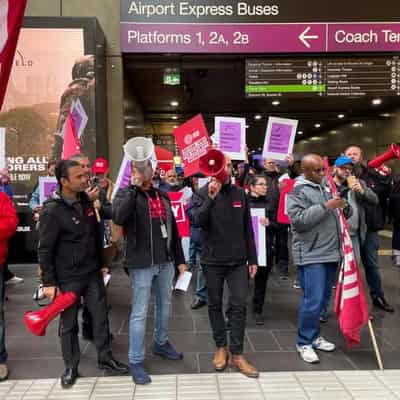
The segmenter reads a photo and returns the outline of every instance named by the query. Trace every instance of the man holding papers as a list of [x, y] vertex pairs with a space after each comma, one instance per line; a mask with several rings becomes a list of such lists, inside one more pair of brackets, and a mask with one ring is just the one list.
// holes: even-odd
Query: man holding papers
[[201, 265], [205, 271], [208, 289], [209, 316], [217, 351], [213, 361], [216, 371], [222, 371], [227, 367], [229, 356], [225, 321], [222, 309], [223, 290], [225, 280], [229, 286], [230, 323], [231, 327], [230, 334], [229, 350], [232, 355], [231, 360], [231, 365], [247, 376], [257, 378], [258, 372], [243, 356], [243, 344], [246, 322], [246, 302], [248, 291], [248, 276], [254, 277], [257, 271], [257, 258], [249, 206], [244, 190], [231, 185], [232, 165], [230, 158], [226, 157], [225, 171], [227, 176], [225, 182], [221, 182], [215, 178], [195, 194], [193, 199], [194, 205], [192, 211], [193, 223], [203, 229], [203, 239], [201, 255]]

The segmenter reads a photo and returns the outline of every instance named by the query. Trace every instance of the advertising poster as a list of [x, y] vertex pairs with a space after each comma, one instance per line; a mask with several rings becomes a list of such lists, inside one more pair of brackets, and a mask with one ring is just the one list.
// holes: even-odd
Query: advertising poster
[[215, 133], [218, 144], [218, 148], [224, 153], [230, 156], [232, 160], [245, 160], [246, 136], [246, 121], [244, 118], [222, 117], [215, 117]]
[[284, 160], [288, 154], [293, 153], [293, 147], [297, 129], [298, 121], [284, 118], [270, 117], [268, 121], [263, 151], [263, 158], [267, 159]]
[[184, 176], [187, 177], [192, 175], [198, 172], [199, 158], [206, 154], [208, 149], [210, 146], [210, 139], [202, 116], [199, 114], [174, 130], [174, 135], [182, 160], [184, 168]]
[[0, 118], [0, 127], [6, 128], [6, 161], [15, 195], [14, 200], [18, 211], [23, 211], [29, 200], [29, 196], [41, 175], [45, 175], [48, 161], [52, 159], [60, 159], [62, 154], [65, 120], [72, 105], [73, 118], [77, 124], [82, 150], [92, 161], [96, 155], [95, 116], [95, 59], [93, 55], [85, 55], [84, 46], [84, 28], [22, 28], [5, 99]]

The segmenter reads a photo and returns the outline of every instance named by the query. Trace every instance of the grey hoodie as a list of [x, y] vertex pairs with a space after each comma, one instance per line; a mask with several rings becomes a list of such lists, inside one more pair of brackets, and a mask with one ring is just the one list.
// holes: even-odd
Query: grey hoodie
[[307, 180], [304, 176], [300, 176], [297, 180], [294, 188], [287, 198], [287, 209], [291, 224], [293, 234], [292, 245], [292, 253], [294, 264], [299, 265], [334, 262], [339, 262], [341, 258], [340, 231], [340, 227], [339, 218], [336, 210], [332, 210], [326, 209], [325, 204], [332, 196], [328, 187], [323, 182], [321, 185]]

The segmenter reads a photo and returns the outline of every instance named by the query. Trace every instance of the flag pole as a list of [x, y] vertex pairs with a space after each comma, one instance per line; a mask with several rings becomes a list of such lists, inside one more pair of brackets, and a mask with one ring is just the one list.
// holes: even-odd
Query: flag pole
[[382, 370], [384, 370], [381, 356], [377, 342], [371, 319], [371, 316], [368, 321], [368, 326], [370, 335], [377, 361], [379, 369]]

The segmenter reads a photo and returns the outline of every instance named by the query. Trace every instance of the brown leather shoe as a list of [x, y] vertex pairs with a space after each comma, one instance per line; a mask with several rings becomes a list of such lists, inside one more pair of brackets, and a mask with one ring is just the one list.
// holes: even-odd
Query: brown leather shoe
[[228, 364], [229, 356], [229, 355], [228, 351], [226, 347], [220, 347], [216, 352], [213, 361], [214, 366], [216, 371], [221, 371], [225, 370]]
[[232, 355], [231, 362], [231, 366], [246, 376], [252, 378], [257, 378], [259, 377], [259, 373], [256, 368], [252, 365], [241, 355]]

